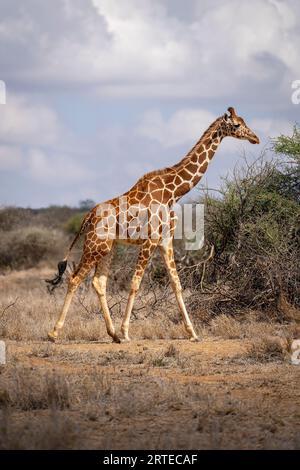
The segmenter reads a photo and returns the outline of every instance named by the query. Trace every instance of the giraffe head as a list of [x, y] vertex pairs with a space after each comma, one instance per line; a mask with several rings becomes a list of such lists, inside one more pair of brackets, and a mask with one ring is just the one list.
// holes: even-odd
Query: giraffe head
[[225, 135], [234, 137], [240, 139], [247, 140], [253, 144], [259, 144], [259, 138], [255, 134], [246, 124], [243, 118], [237, 116], [233, 107], [228, 107], [229, 116], [226, 112], [222, 118], [223, 122], [223, 127]]

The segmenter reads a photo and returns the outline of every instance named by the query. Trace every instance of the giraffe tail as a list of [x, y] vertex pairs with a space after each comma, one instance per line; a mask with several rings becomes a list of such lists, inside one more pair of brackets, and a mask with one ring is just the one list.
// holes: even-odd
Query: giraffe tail
[[45, 279], [45, 282], [49, 284], [48, 285], [47, 287], [49, 292], [52, 293], [56, 287], [58, 287], [62, 282], [63, 275], [67, 267], [68, 259], [68, 257], [73, 247], [77, 241], [79, 237], [83, 234], [86, 229], [91, 217], [91, 212], [89, 212], [84, 219], [79, 230], [76, 235], [72, 242], [64, 259], [58, 263], [57, 267], [58, 271], [58, 272], [53, 279]]
[[67, 257], [63, 259], [65, 260], [60, 261], [57, 266], [58, 270], [58, 272], [53, 279], [45, 279], [45, 283], [46, 281], [49, 285], [47, 287], [49, 292], [52, 293], [57, 286], [61, 284], [63, 275], [66, 269], [67, 265]]

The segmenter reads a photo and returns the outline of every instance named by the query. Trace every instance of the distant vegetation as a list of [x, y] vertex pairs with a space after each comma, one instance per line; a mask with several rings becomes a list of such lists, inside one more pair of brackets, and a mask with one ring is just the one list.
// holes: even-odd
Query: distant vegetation
[[68, 244], [68, 236], [65, 226], [68, 220], [78, 213], [78, 209], [66, 207], [51, 206], [47, 208], [37, 209], [30, 209], [10, 207], [5, 207], [0, 210], [0, 270], [4, 271], [8, 269], [24, 269], [36, 266], [43, 262], [53, 264], [60, 258]]
[[81, 226], [83, 219], [86, 213], [87, 212], [79, 212], [69, 218], [65, 225], [65, 230], [66, 228], [67, 233], [72, 234], [76, 234], [79, 230]]
[[48, 263], [55, 264], [65, 251], [71, 238], [79, 229], [83, 218], [86, 212], [95, 205], [94, 201], [88, 199], [79, 202], [78, 208], [73, 208], [66, 206], [50, 206], [47, 208], [36, 209], [13, 207], [5, 207], [0, 210], [0, 270], [4, 271], [8, 269], [24, 269], [33, 267], [43, 262]]

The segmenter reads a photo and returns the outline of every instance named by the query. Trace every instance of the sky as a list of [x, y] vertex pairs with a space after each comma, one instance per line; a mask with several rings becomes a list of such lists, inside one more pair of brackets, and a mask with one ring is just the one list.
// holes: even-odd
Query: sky
[[243, 151], [253, 159], [268, 145], [269, 139], [280, 134], [290, 134], [294, 123], [300, 120], [300, 105], [292, 102], [292, 83], [300, 78], [300, 0], [132, 0], [4, 0], [0, 0], [0, 78], [6, 85], [6, 104], [0, 104], [0, 205], [13, 205], [27, 207], [43, 207], [51, 204], [76, 206], [80, 200], [89, 198], [100, 202], [124, 193], [146, 172], [174, 164], [186, 154], [210, 124], [230, 106], [234, 106], [237, 112], [261, 139], [261, 145], [255, 146], [229, 137], [223, 141], [201, 182], [210, 187], [219, 187], [222, 178], [240, 162]]

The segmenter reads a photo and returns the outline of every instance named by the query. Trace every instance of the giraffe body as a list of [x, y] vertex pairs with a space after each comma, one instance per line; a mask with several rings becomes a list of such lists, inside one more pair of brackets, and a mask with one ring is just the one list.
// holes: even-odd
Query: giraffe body
[[[81, 261], [69, 280], [68, 289], [62, 311], [53, 331], [49, 332], [49, 339], [54, 340], [58, 337], [58, 332], [63, 326], [73, 296], [77, 288], [94, 267], [93, 286], [99, 298], [100, 306], [103, 313], [108, 333], [115, 342], [128, 341], [130, 317], [136, 294], [139, 289], [146, 266], [155, 249], [159, 246], [174, 291], [187, 333], [193, 342], [198, 339], [184, 304], [181, 286], [174, 259], [173, 238], [176, 225], [176, 216], [172, 208], [177, 201], [197, 184], [207, 169], [208, 165], [224, 137], [229, 136], [248, 140], [252, 143], [259, 143], [259, 139], [246, 125], [243, 119], [237, 116], [233, 108], [228, 108], [229, 113], [216, 119], [186, 156], [178, 163], [171, 167], [149, 173], [140, 178], [134, 186], [119, 198], [114, 198], [98, 205], [90, 211], [84, 220], [81, 229], [75, 238], [69, 250], [70, 251], [80, 234], [85, 233], [85, 241]], [[106, 298], [106, 288], [113, 246], [119, 243], [138, 245], [140, 250], [134, 274], [131, 283], [129, 296], [121, 328], [121, 336], [116, 333], [110, 314]], [[50, 282], [54, 287], [60, 282], [63, 270], [66, 266], [67, 257], [59, 265], [59, 275]]]

